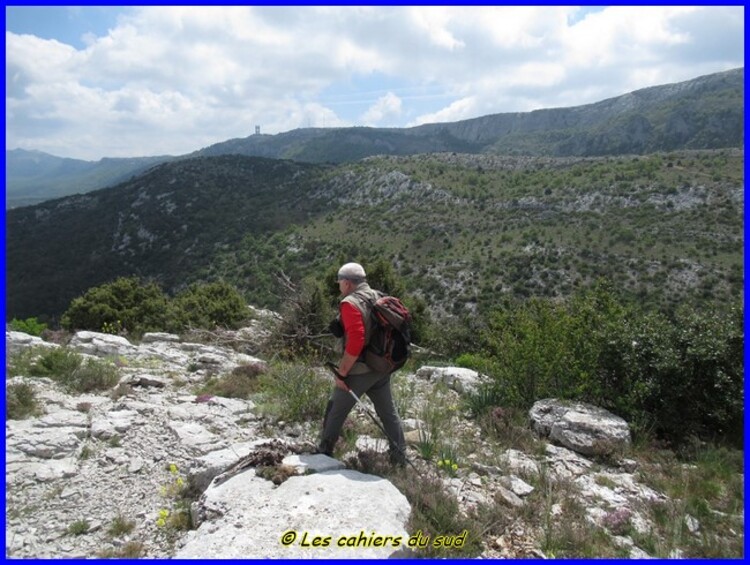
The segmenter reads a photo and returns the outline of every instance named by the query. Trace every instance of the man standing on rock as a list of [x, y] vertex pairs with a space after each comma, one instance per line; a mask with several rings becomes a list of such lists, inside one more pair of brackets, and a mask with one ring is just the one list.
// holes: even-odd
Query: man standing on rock
[[344, 352], [338, 366], [339, 377], [334, 377], [336, 387], [327, 407], [317, 452], [331, 456], [346, 418], [357, 401], [349, 393], [349, 388], [359, 397], [366, 393], [370, 398], [388, 436], [390, 461], [395, 464], [404, 466], [406, 461], [404, 436], [400, 420], [391, 393], [391, 373], [377, 373], [366, 365], [364, 360], [365, 349], [372, 330], [370, 325], [372, 305], [380, 295], [368, 285], [364, 268], [358, 263], [347, 263], [339, 269], [337, 278], [342, 298], [339, 305], [339, 314], [331, 325], [331, 331], [338, 337], [343, 337]]

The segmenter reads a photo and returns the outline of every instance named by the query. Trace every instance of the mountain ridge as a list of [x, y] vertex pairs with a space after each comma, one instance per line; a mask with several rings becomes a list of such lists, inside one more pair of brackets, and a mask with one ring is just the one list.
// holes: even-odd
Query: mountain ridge
[[590, 104], [563, 108], [541, 109], [523, 113], [499, 113], [455, 122], [424, 124], [408, 128], [301, 128], [273, 135], [257, 134], [220, 142], [181, 156], [138, 157], [125, 159], [105, 158], [95, 163], [72, 160], [67, 165], [73, 172], [50, 168], [36, 169], [33, 175], [23, 173], [20, 150], [6, 151], [6, 208], [26, 205], [52, 198], [114, 185], [159, 163], [195, 157], [234, 154], [319, 163], [345, 163], [380, 154], [401, 155], [441, 152], [478, 153], [543, 156], [593, 156], [646, 153], [686, 149], [712, 149], [744, 146], [744, 71], [743, 67], [681, 82], [645, 88]]

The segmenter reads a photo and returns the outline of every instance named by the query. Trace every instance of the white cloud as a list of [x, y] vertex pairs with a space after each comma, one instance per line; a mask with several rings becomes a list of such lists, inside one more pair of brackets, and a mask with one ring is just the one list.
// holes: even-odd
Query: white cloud
[[[591, 103], [643, 87], [679, 81], [744, 65], [744, 16], [743, 7], [611, 7], [589, 12], [573, 7], [439, 7], [199, 7], [169, 6], [131, 8], [104, 36], [88, 36], [82, 49], [51, 40], [6, 31], [6, 136], [8, 148], [23, 147], [78, 158], [186, 153], [212, 143], [252, 134], [257, 124], [266, 134], [308, 126], [327, 127], [351, 125], [400, 126], [465, 119], [487, 114]], [[344, 96], [353, 102], [335, 105]]]
[[562, 44], [566, 64], [578, 66], [598, 66], [627, 63], [637, 65], [663, 59], [661, 50], [667, 47], [688, 43], [689, 36], [683, 31], [671, 25], [675, 18], [701, 9], [696, 7], [649, 7], [645, 13], [642, 6], [611, 7], [601, 12], [592, 14], [566, 30]]
[[402, 110], [402, 100], [392, 92], [388, 92], [387, 94], [378, 99], [376, 103], [371, 106], [362, 116], [361, 120], [363, 124], [373, 126], [378, 124], [382, 125], [384, 120], [392, 117], [396, 117], [400, 115]]
[[418, 29], [425, 33], [431, 43], [439, 47], [451, 50], [457, 49], [465, 46], [464, 41], [455, 38], [454, 34], [449, 29], [450, 25], [454, 18], [455, 12], [449, 8], [443, 7], [420, 7], [411, 9], [409, 14]]
[[474, 117], [481, 115], [476, 113], [476, 109], [478, 105], [476, 98], [470, 96], [456, 101], [435, 113], [422, 115], [417, 118], [411, 125], [415, 125], [431, 123], [436, 123], [457, 121]]

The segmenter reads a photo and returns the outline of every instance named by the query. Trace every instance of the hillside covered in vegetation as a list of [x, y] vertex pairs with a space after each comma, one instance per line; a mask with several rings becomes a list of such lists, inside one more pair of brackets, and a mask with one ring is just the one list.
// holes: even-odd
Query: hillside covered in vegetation
[[346, 259], [366, 263], [386, 258], [413, 294], [422, 298], [436, 316], [459, 316], [488, 310], [507, 299], [566, 296], [604, 276], [630, 297], [657, 309], [668, 310], [682, 304], [728, 304], [740, 299], [743, 281], [743, 151], [681, 151], [643, 156], [586, 158], [498, 157], [447, 153], [402, 157], [376, 157], [343, 166], [317, 165], [239, 156], [200, 158], [160, 165], [142, 176], [112, 188], [7, 212], [7, 311], [9, 318], [35, 316], [54, 323], [74, 298], [93, 286], [127, 275], [152, 279], [173, 295], [193, 282], [224, 280], [238, 287], [250, 303], [264, 307], [279, 308], [278, 274], [299, 281], [309, 276], [320, 280], [332, 266]]

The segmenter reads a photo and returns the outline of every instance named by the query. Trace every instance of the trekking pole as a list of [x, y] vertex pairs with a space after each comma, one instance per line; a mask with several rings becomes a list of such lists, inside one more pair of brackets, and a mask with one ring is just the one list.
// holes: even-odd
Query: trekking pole
[[368, 415], [383, 433], [390, 443], [391, 445], [395, 445], [404, 458], [407, 463], [421, 476], [421, 472], [411, 461], [406, 454], [404, 449], [398, 443], [394, 442], [383, 426], [369, 409], [346, 383], [341, 378], [336, 365], [330, 361], [325, 364], [334, 374], [338, 378], [344, 382], [348, 393], [354, 398], [356, 402]]

